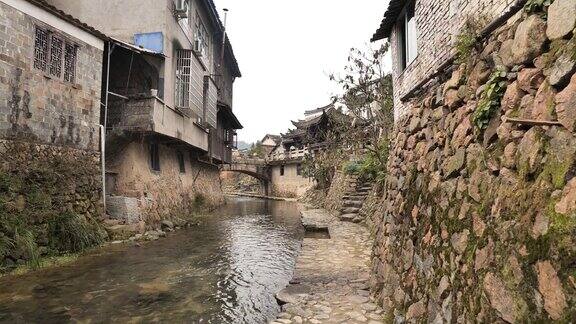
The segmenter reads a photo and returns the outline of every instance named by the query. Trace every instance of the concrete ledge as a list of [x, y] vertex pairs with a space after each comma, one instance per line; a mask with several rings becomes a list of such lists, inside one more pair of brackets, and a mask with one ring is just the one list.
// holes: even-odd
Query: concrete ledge
[[225, 193], [225, 195], [229, 196], [233, 196], [246, 197], [263, 199], [270, 200], [282, 201], [297, 202], [297, 199], [293, 198], [289, 198], [277, 197], [261, 195], [245, 193], [235, 192], [233, 193]]

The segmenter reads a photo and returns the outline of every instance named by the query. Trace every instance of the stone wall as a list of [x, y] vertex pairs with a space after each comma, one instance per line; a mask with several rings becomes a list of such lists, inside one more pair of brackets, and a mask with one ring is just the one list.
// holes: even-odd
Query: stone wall
[[337, 170], [333, 178], [324, 203], [323, 207], [333, 213], [339, 213], [343, 206], [343, 198], [356, 184], [357, 176], [348, 174], [341, 170]]
[[76, 77], [74, 83], [65, 82], [33, 67], [34, 56], [35, 30], [37, 25], [45, 28], [45, 24], [3, 3], [0, 3], [0, 139], [26, 139], [36, 143], [59, 145], [90, 150], [99, 150], [100, 97], [103, 53], [101, 49], [93, 47], [79, 40], [55, 30], [56, 33], [78, 45], [77, 54]]
[[[218, 167], [204, 163], [198, 161], [195, 154], [182, 147], [169, 146], [163, 144], [159, 145], [160, 153], [160, 171], [152, 170], [150, 166], [150, 138], [122, 137], [110, 142], [107, 157], [107, 195], [128, 198], [124, 204], [125, 208], [136, 205], [129, 198], [134, 198], [138, 200], [137, 208], [131, 213], [123, 213], [123, 206], [119, 207], [120, 216], [113, 218], [121, 218], [125, 214], [140, 214], [139, 219], [131, 219], [131, 222], [144, 222], [150, 227], [157, 227], [162, 220], [178, 218], [186, 218], [204, 209], [221, 205], [224, 201]], [[185, 172], [180, 172], [177, 154], [178, 149], [184, 154]]]
[[556, 0], [547, 12], [522, 13], [494, 32], [468, 60], [450, 75], [443, 76], [419, 98], [412, 102], [414, 108], [399, 122], [389, 161], [383, 204], [377, 215], [372, 281], [377, 297], [384, 307], [390, 319], [413, 322], [545, 322], [551, 320], [569, 322], [576, 321], [576, 73], [575, 51], [576, 3], [572, 0]]
[[390, 38], [392, 52], [395, 107], [395, 117], [399, 118], [407, 112], [410, 104], [399, 99], [415, 87], [421, 80], [434, 72], [450, 57], [455, 53], [454, 46], [456, 38], [467, 19], [472, 18], [481, 19], [487, 23], [498, 17], [517, 1], [513, 0], [428, 0], [426, 1], [416, 1], [416, 12], [417, 46], [418, 56], [405, 70], [401, 70], [399, 59], [400, 55], [398, 50], [401, 46], [398, 35], [394, 29]]

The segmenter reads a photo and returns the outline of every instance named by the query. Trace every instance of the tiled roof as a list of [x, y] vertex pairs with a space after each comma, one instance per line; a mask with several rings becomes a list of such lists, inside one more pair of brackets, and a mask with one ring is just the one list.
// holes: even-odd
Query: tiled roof
[[379, 28], [373, 36], [371, 40], [372, 42], [379, 40], [389, 37], [396, 22], [399, 15], [405, 6], [408, 0], [390, 0], [387, 11], [385, 12], [384, 17]]
[[79, 20], [50, 4], [44, 0], [25, 0], [32, 4], [47, 11], [48, 12], [85, 31], [105, 41], [109, 38], [103, 33], [91, 26]]

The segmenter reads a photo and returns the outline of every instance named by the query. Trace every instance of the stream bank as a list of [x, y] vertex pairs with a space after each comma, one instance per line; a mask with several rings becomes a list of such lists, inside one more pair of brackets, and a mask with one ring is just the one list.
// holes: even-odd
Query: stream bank
[[294, 275], [289, 286], [277, 294], [277, 298], [282, 305], [282, 311], [273, 324], [308, 323], [316, 324], [323, 323], [383, 323], [382, 310], [370, 295], [369, 284], [371, 250], [372, 244], [368, 228], [364, 225], [342, 222], [323, 209], [309, 209], [301, 212], [303, 224], [307, 232], [303, 241], [302, 249], [296, 263]]

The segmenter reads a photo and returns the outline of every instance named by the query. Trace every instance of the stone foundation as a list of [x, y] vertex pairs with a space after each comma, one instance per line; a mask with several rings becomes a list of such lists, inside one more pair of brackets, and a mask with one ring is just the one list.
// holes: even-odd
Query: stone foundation
[[[557, 36], [562, 15], [576, 16], [574, 1], [556, 0], [545, 17], [542, 12], [529, 15], [525, 13], [493, 33], [466, 63], [424, 89], [420, 98], [410, 104], [415, 107], [399, 122], [389, 161], [383, 204], [376, 214], [376, 242], [374, 248], [372, 283], [379, 300], [389, 315], [398, 321], [421, 322], [532, 322], [552, 320], [570, 322], [576, 320], [576, 135], [576, 74], [574, 26]], [[554, 7], [564, 3], [570, 8], [560, 11]]]
[[183, 154], [185, 171], [181, 172], [177, 157], [177, 148], [165, 145], [159, 145], [160, 171], [152, 170], [150, 164], [150, 143], [148, 139], [135, 140], [127, 137], [116, 141], [111, 145], [107, 155], [108, 189], [109, 201], [119, 203], [108, 206], [108, 210], [112, 218], [133, 222], [142, 221], [149, 227], [158, 227], [162, 220], [191, 217], [194, 213], [220, 205], [224, 202], [218, 167], [198, 161], [195, 155], [184, 149], [180, 149]]

